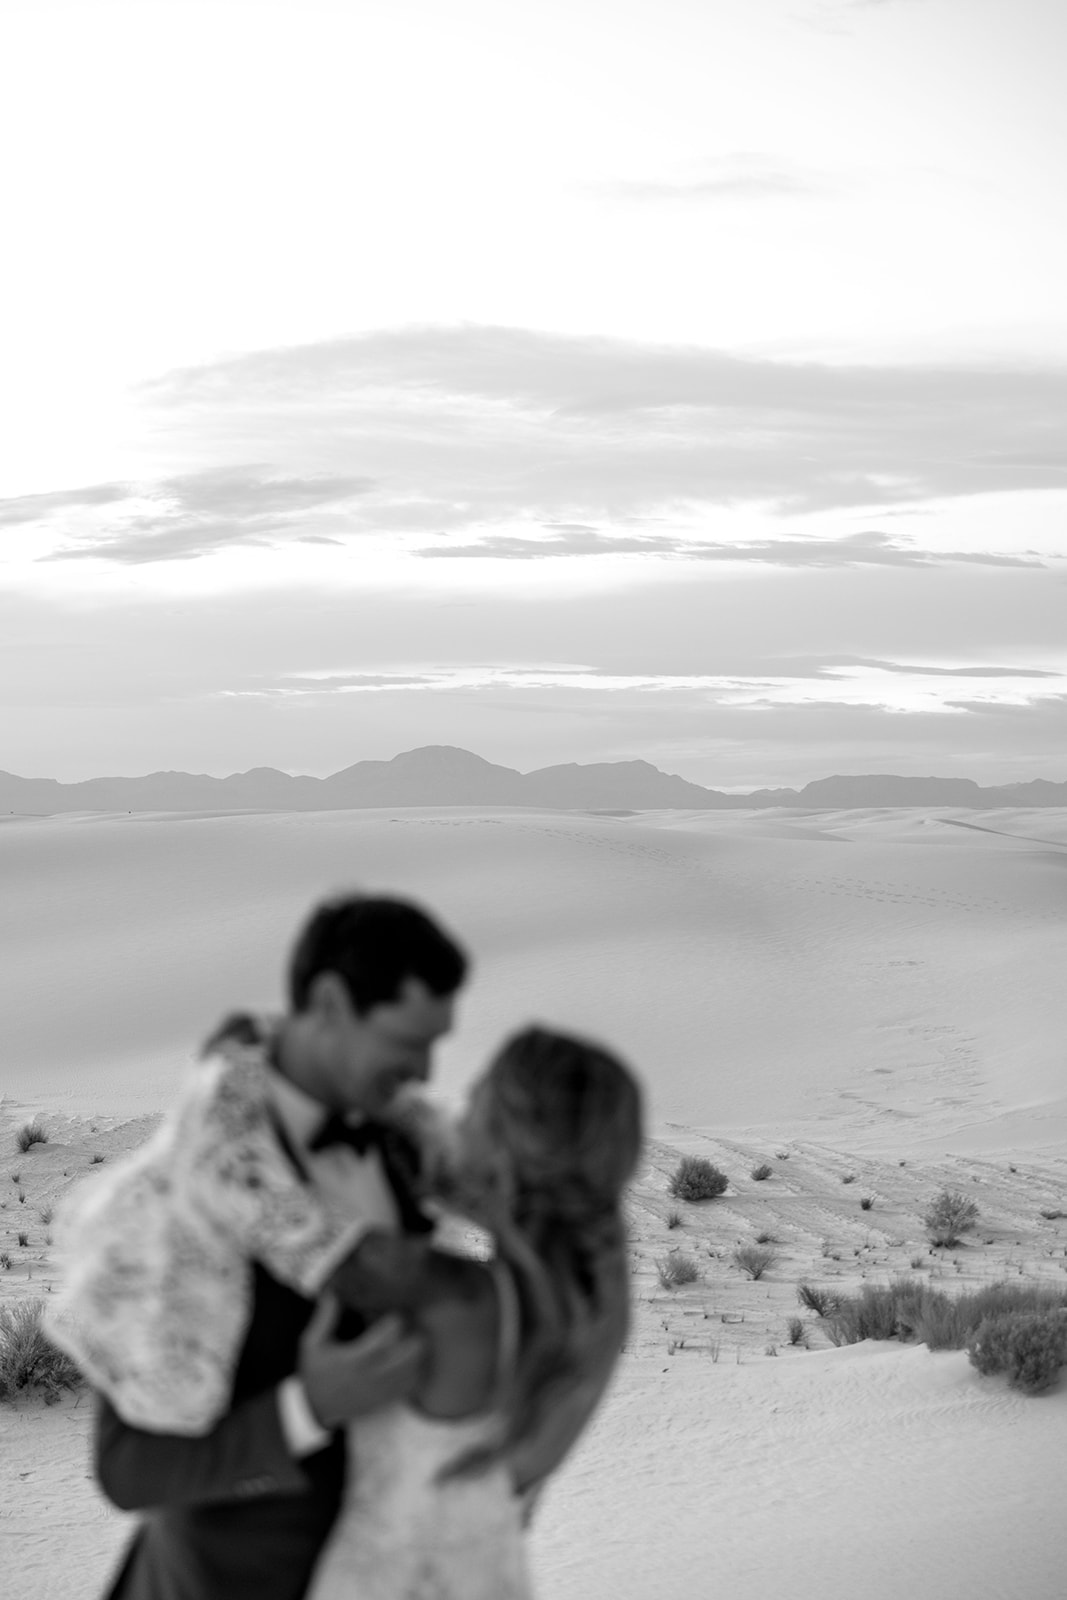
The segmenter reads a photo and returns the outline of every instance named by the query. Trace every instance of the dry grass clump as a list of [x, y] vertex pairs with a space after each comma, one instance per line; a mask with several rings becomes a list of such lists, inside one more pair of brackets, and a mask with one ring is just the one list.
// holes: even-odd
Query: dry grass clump
[[813, 1311], [820, 1317], [826, 1317], [836, 1311], [840, 1303], [840, 1295], [835, 1292], [802, 1282], [798, 1287], [798, 1299], [802, 1305]]
[[903, 1277], [886, 1286], [866, 1284], [857, 1296], [843, 1297], [827, 1319], [827, 1332], [834, 1345], [852, 1344], [865, 1339], [902, 1339], [925, 1343], [931, 1350], [960, 1349], [970, 1346], [984, 1321], [1022, 1314], [1029, 1317], [1061, 1316], [1067, 1305], [1067, 1288], [1061, 1290], [1037, 1285], [998, 1283], [954, 1297], [915, 1280]]
[[697, 1281], [700, 1275], [698, 1264], [694, 1258], [680, 1251], [672, 1251], [669, 1255], [656, 1261], [658, 1277], [663, 1289], [673, 1289]]
[[928, 1288], [920, 1304], [915, 1336], [933, 1350], [965, 1348], [972, 1339], [983, 1321], [1008, 1315], [1044, 1315], [1067, 1307], [1067, 1290], [1034, 1284], [998, 1282], [977, 1290], [952, 1297]]
[[0, 1306], [0, 1400], [8, 1400], [20, 1392], [28, 1390], [40, 1393], [48, 1404], [54, 1403], [64, 1389], [73, 1389], [82, 1382], [80, 1373], [70, 1358], [47, 1340], [42, 1324], [43, 1302], [37, 1298]]
[[752, 1280], [759, 1280], [777, 1259], [776, 1253], [768, 1247], [759, 1245], [745, 1245], [733, 1250], [732, 1261]]
[[695, 1202], [717, 1197], [723, 1193], [728, 1186], [729, 1179], [707, 1159], [683, 1155], [668, 1183], [669, 1191], [674, 1197], [686, 1201]]
[[1004, 1312], [984, 1318], [975, 1331], [968, 1352], [969, 1361], [983, 1375], [1006, 1371], [1010, 1385], [1029, 1393], [1041, 1392], [1052, 1384], [1067, 1359], [1067, 1314], [1060, 1310], [1040, 1312]]
[[765, 1162], [757, 1165], [752, 1169], [750, 1175], [753, 1180], [759, 1182], [764, 1181], [772, 1176], [773, 1170], [770, 1165]]
[[667, 1213], [666, 1222], [667, 1228], [672, 1230], [682, 1225], [682, 1215], [677, 1209], [673, 1209]]
[[959, 1192], [947, 1188], [940, 1191], [929, 1204], [921, 1217], [930, 1242], [938, 1247], [953, 1247], [960, 1242], [962, 1234], [973, 1228], [979, 1215], [979, 1209], [976, 1203]]
[[832, 1311], [825, 1314], [828, 1337], [836, 1347], [859, 1342], [866, 1339], [885, 1340], [901, 1335], [900, 1303], [903, 1297], [899, 1286], [888, 1287], [866, 1283], [857, 1296], [842, 1297]]
[[49, 1135], [38, 1117], [34, 1117], [31, 1121], [23, 1125], [16, 1131], [15, 1138], [16, 1144], [20, 1152], [25, 1153], [34, 1145], [47, 1143]]

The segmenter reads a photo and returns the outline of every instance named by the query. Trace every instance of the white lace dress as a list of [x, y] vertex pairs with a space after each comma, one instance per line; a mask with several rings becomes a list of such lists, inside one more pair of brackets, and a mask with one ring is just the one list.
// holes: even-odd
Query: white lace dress
[[351, 1428], [348, 1485], [345, 1500], [310, 1587], [306, 1600], [532, 1600], [525, 1554], [521, 1507], [505, 1464], [495, 1464], [480, 1475], [437, 1481], [440, 1469], [494, 1434], [499, 1400], [514, 1364], [519, 1315], [513, 1283], [505, 1270], [493, 1268], [501, 1312], [495, 1401], [491, 1410], [462, 1420], [433, 1419], [406, 1405], [395, 1405], [361, 1419]]

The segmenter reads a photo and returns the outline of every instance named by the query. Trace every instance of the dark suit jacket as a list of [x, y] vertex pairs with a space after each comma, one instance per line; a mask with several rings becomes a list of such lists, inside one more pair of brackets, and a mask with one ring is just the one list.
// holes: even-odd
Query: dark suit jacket
[[[290, 1454], [282, 1432], [275, 1393], [277, 1385], [296, 1370], [299, 1341], [314, 1305], [272, 1278], [257, 1263], [253, 1312], [234, 1380], [230, 1409], [208, 1435], [195, 1437], [158, 1435], [131, 1427], [101, 1398], [98, 1402], [94, 1465], [104, 1494], [122, 1510], [148, 1510], [109, 1592], [107, 1600], [302, 1600], [316, 1559], [337, 1514], [344, 1485], [345, 1451], [343, 1433], [335, 1433], [326, 1449], [296, 1462]], [[412, 1199], [401, 1152], [383, 1152], [406, 1232], [426, 1232], [432, 1225]], [[336, 1286], [350, 1305], [359, 1288], [359, 1272], [340, 1273]], [[364, 1323], [351, 1309], [342, 1320], [340, 1335], [354, 1337]]]

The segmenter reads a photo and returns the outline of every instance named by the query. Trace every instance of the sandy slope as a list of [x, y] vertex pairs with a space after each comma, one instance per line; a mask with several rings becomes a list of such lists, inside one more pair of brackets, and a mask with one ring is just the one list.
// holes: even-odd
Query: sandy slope
[[[1067, 1208], [1067, 1101], [1062, 1064], [1067, 1010], [1067, 814], [1060, 812], [661, 813], [618, 818], [540, 813], [426, 812], [12, 820], [0, 828], [0, 966], [4, 1025], [0, 1078], [0, 1247], [0, 1298], [50, 1292], [49, 1204], [67, 1184], [138, 1141], [170, 1095], [190, 1048], [225, 1006], [277, 997], [281, 949], [310, 900], [349, 882], [394, 888], [432, 903], [470, 944], [477, 976], [439, 1078], [455, 1094], [507, 1028], [533, 1015], [599, 1032], [628, 1052], [647, 1082], [655, 1135], [631, 1201], [636, 1318], [611, 1403], [545, 1506], [536, 1546], [544, 1600], [709, 1596], [746, 1577], [803, 1599], [910, 1594], [917, 1600], [1060, 1600], [1067, 1543], [1059, 1507], [1067, 1388], [1029, 1400], [973, 1373], [964, 1357], [882, 1345], [834, 1352], [812, 1317], [807, 1352], [783, 1342], [800, 1279], [847, 1287], [911, 1271], [949, 1288], [1011, 1275], [1063, 1282], [1067, 1222], [1040, 1213]], [[0, 1413], [0, 1571], [17, 1549], [23, 1600], [96, 1593], [126, 1525], [100, 1504], [87, 1477], [84, 1405], [21, 1406]], [[982, 1211], [968, 1247], [930, 1256], [917, 1218], [927, 1197], [946, 1181], [969, 1189]], [[732, 1177], [727, 1195], [669, 1227], [668, 1177], [681, 1151], [706, 1153]], [[659, 1288], [655, 1262], [675, 1247], [695, 1255], [702, 1277], [673, 1295]], [[758, 1284], [736, 1271], [732, 1249], [769, 1232], [779, 1259]], [[49, 1144], [15, 1155], [13, 1130], [39, 1108], [50, 1126]], [[766, 1158], [773, 1177], [757, 1184], [750, 1169]]]
[[1029, 1401], [976, 1378], [964, 1355], [868, 1344], [755, 1364], [704, 1368], [699, 1377], [646, 1360], [628, 1375], [582, 1451], [557, 1484], [535, 1544], [547, 1598], [576, 1600], [781, 1593], [803, 1600], [900, 1600], [1054, 1600], [1063, 1593], [1067, 1527], [1059, 1512], [1055, 1476], [1067, 1429], [1067, 1392]]
[[[635, 1315], [610, 1401], [545, 1501], [533, 1550], [543, 1600], [670, 1600], [682, 1593], [704, 1596], [744, 1579], [786, 1588], [799, 1600], [896, 1600], [903, 1582], [915, 1600], [1060, 1600], [1067, 1543], [1059, 1490], [1067, 1425], [1067, 1381], [1042, 1397], [1022, 1398], [997, 1378], [981, 1379], [962, 1356], [884, 1344], [834, 1351], [818, 1318], [797, 1304], [798, 1282], [847, 1291], [905, 1273], [950, 1291], [1004, 1278], [1063, 1285], [1067, 1259], [1067, 1216], [1043, 1217], [1041, 1211], [1067, 1210], [1067, 1157], [956, 1157], [899, 1164], [798, 1140], [777, 1146], [680, 1132], [675, 1142], [655, 1140], [629, 1196]], [[98, 1593], [132, 1523], [103, 1505], [88, 1476], [88, 1407], [69, 1399], [51, 1410], [28, 1402], [4, 1408], [0, 1440], [0, 1552], [16, 1551], [23, 1600]], [[13, 1185], [0, 1214], [0, 1241], [15, 1261], [0, 1277], [0, 1299], [49, 1294], [54, 1275], [41, 1211], [72, 1181], [84, 1180], [144, 1136], [148, 1118], [117, 1124], [51, 1116], [49, 1142], [17, 1158], [21, 1204]], [[979, 1227], [966, 1246], [932, 1252], [923, 1240], [919, 1213], [944, 1182], [965, 1189], [980, 1205]], [[732, 1178], [728, 1192], [712, 1203], [684, 1206], [669, 1197], [668, 1180], [681, 1153], [700, 1150]], [[757, 1283], [731, 1260], [735, 1246], [772, 1234], [777, 1259]], [[675, 1249], [698, 1262], [699, 1280], [674, 1292], [660, 1286], [656, 1265]], [[785, 1325], [801, 1314], [806, 1348], [789, 1346]], [[751, 1171], [765, 1157], [773, 1174], [757, 1182]], [[28, 1248], [14, 1247], [14, 1227], [29, 1230]]]
[[0, 1090], [9, 1100], [112, 1115], [166, 1104], [185, 1056], [223, 1007], [278, 996], [282, 954], [294, 926], [317, 894], [347, 883], [392, 887], [432, 903], [469, 943], [478, 965], [459, 1034], [442, 1056], [441, 1086], [457, 1090], [508, 1028], [534, 1015], [600, 1032], [623, 1047], [649, 1082], [654, 1119], [700, 1126], [789, 1125], [889, 1150], [910, 1141], [998, 1143], [1042, 1145], [1067, 1138], [1061, 1040], [1067, 1030], [1067, 816], [1063, 813], [659, 813], [620, 818], [566, 814], [407, 811], [184, 817], [59, 818], [10, 822], [0, 829], [0, 950], [5, 1028]]

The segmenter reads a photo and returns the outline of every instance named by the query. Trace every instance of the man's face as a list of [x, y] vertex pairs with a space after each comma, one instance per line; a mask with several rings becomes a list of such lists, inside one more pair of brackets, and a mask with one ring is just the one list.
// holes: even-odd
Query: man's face
[[337, 1109], [361, 1111], [372, 1117], [382, 1115], [402, 1087], [426, 1082], [431, 1073], [431, 1054], [434, 1043], [452, 1029], [454, 996], [438, 997], [420, 980], [411, 976], [404, 980], [395, 1000], [377, 1005], [361, 1016], [347, 1005], [338, 1024], [334, 1084]]

